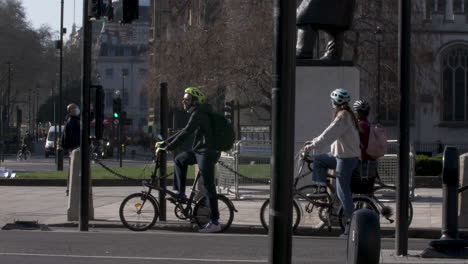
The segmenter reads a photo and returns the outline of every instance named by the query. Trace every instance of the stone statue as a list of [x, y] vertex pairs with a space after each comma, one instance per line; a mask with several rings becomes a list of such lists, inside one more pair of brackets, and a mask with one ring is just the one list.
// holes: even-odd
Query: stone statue
[[343, 49], [343, 44], [344, 32], [350, 28], [352, 23], [355, 5], [355, 0], [303, 0], [297, 9], [297, 18], [296, 16], [297, 32], [296, 57], [299, 59], [312, 59], [314, 48], [318, 35], [318, 30], [322, 30], [328, 33], [332, 37], [328, 43], [326, 51], [324, 55], [319, 59], [331, 61], [341, 60]]

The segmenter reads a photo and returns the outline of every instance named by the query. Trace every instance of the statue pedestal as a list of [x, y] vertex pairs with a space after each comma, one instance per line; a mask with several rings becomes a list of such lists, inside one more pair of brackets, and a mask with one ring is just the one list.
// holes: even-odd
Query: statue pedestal
[[[347, 89], [351, 95], [350, 107], [359, 98], [360, 76], [359, 71], [356, 67], [350, 66], [297, 66], [296, 69], [295, 128], [295, 153], [299, 152], [305, 141], [310, 140], [320, 135], [323, 131], [331, 122], [333, 113], [330, 95], [333, 90], [339, 88]], [[319, 151], [318, 153], [329, 152], [331, 147], [327, 146]]]

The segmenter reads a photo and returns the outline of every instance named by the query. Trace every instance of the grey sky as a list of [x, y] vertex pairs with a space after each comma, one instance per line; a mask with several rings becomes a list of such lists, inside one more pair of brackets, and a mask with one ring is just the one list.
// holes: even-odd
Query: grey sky
[[[23, 4], [25, 8], [27, 18], [31, 23], [34, 28], [37, 28], [44, 24], [46, 24], [50, 26], [52, 30], [58, 33], [60, 25], [60, 0], [22, 0]], [[67, 36], [71, 31], [74, 17], [75, 17], [76, 25], [81, 28], [82, 20], [82, 16], [83, 0], [64, 0], [64, 27], [67, 28]], [[76, 8], [74, 14], [74, 3]]]
[[[41, 25], [46, 24], [50, 26], [52, 30], [58, 33], [60, 25], [60, 0], [22, 0], [26, 13], [28, 19], [34, 28], [39, 28]], [[64, 27], [67, 28], [67, 33], [66, 40], [71, 31], [74, 19], [78, 28], [80, 28], [82, 24], [82, 18], [83, 0], [64, 0]], [[139, 4], [142, 6], [148, 6], [151, 0], [139, 0]]]

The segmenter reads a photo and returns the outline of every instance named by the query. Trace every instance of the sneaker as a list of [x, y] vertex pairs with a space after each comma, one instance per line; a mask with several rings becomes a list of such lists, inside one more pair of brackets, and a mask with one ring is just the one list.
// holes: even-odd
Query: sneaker
[[203, 228], [198, 231], [201, 233], [216, 233], [221, 231], [221, 224], [214, 224], [210, 222]]
[[176, 202], [183, 203], [185, 202], [189, 199], [184, 195], [181, 195], [177, 196], [177, 198], [171, 196], [165, 199], [168, 201], [174, 204], [178, 203]]

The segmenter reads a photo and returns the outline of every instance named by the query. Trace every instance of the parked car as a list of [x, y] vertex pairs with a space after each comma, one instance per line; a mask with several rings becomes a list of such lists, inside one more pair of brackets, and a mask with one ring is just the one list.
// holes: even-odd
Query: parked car
[[[51, 126], [48, 131], [47, 137], [45, 143], [45, 157], [48, 158], [50, 154], [51, 155], [55, 155], [55, 151], [56, 147], [55, 145], [56, 137], [58, 136], [59, 132], [59, 126]], [[62, 134], [64, 130], [64, 126], [62, 124], [61, 128]]]

